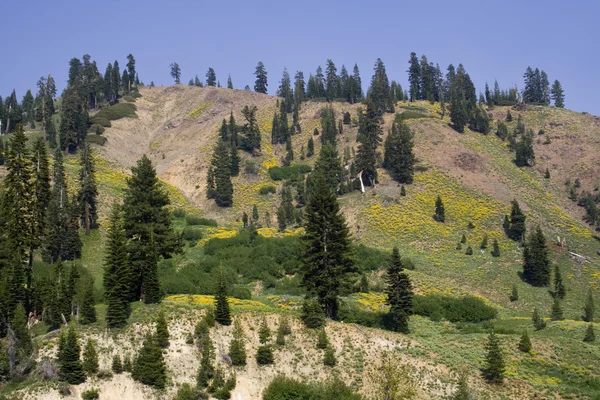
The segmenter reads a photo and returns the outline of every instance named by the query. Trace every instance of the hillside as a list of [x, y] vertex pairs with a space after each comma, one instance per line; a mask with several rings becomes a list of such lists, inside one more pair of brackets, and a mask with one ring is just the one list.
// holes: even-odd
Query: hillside
[[[479, 398], [553, 398], [557, 399], [594, 398], [600, 395], [600, 345], [581, 342], [587, 324], [580, 319], [589, 286], [597, 299], [600, 292], [600, 243], [596, 232], [582, 221], [584, 210], [570, 199], [565, 181], [580, 181], [579, 191], [595, 192], [600, 184], [600, 117], [542, 106], [496, 107], [490, 110], [496, 120], [504, 120], [509, 108], [514, 119], [507, 124], [512, 132], [519, 114], [535, 133], [536, 166], [518, 169], [506, 144], [495, 136], [495, 121], [489, 135], [468, 131], [462, 135], [450, 128], [448, 115], [442, 118], [440, 104], [397, 102], [395, 112], [417, 116], [406, 121], [415, 134], [415, 151], [419, 161], [414, 183], [406, 186], [406, 196], [400, 196], [400, 186], [380, 167], [378, 185], [363, 194], [357, 191], [338, 197], [355, 241], [386, 253], [395, 246], [416, 265], [408, 273], [418, 295], [444, 294], [453, 298], [472, 294], [499, 311], [496, 320], [478, 323], [452, 322], [421, 316], [411, 316], [411, 335], [403, 335], [352, 323], [330, 322], [326, 328], [338, 356], [338, 366], [329, 369], [322, 366], [322, 355], [315, 349], [316, 333], [303, 328], [297, 317], [301, 298], [297, 293], [278, 293], [256, 281], [247, 284], [253, 300], [235, 300], [234, 317], [243, 319], [252, 360], [246, 368], [237, 368], [237, 386], [231, 397], [237, 400], [257, 399], [273, 377], [283, 373], [309, 382], [336, 376], [368, 397], [373, 387], [368, 372], [376, 366], [382, 350], [398, 349], [418, 382], [417, 399], [443, 399], [455, 391], [458, 372], [465, 371]], [[282, 234], [273, 228], [283, 183], [271, 180], [267, 169], [280, 164], [285, 154], [285, 145], [270, 145], [271, 123], [278, 98], [247, 91], [179, 86], [140, 88], [141, 97], [136, 100], [137, 118], [118, 119], [102, 134], [107, 140], [103, 146], [94, 145], [100, 193], [100, 218], [106, 219], [111, 202], [121, 197], [129, 169], [144, 154], [149, 156], [168, 192], [174, 208], [218, 221], [219, 227], [201, 226], [202, 240], [187, 247], [184, 253], [160, 265], [164, 274], [202, 265], [207, 258], [203, 247], [210, 239], [235, 237], [242, 225], [241, 216], [257, 206], [263, 227], [258, 232], [265, 237], [297, 237], [301, 228], [294, 225]], [[88, 388], [99, 387], [103, 398], [171, 398], [178, 384], [195, 382], [199, 351], [187, 338], [212, 299], [168, 292], [169, 297], [159, 306], [136, 304], [127, 328], [109, 334], [102, 319], [80, 331], [83, 337], [97, 339], [101, 369], [109, 369], [113, 354], [131, 354], [139, 348], [159, 309], [167, 311], [172, 340], [165, 354], [172, 386], [164, 392], [155, 392], [123, 375], [95, 380], [74, 388], [72, 399]], [[528, 230], [540, 224], [549, 242], [552, 263], [559, 266], [569, 293], [562, 303], [566, 320], [549, 322], [547, 328], [533, 333], [530, 314], [535, 306], [548, 318], [552, 301], [547, 288], [534, 288], [521, 280], [523, 248], [507, 238], [501, 225], [513, 199], [517, 199], [526, 213]], [[243, 122], [241, 109], [255, 105], [262, 136], [262, 153], [254, 157], [244, 152], [240, 176], [233, 178], [234, 190], [233, 207], [222, 209], [206, 198], [206, 174], [221, 122], [232, 112], [238, 124]], [[263, 315], [267, 315], [272, 332], [276, 331], [279, 315], [292, 315], [293, 332], [286, 346], [277, 351], [275, 366], [258, 367], [252, 357], [258, 345], [257, 329]], [[507, 381], [503, 387], [489, 386], [480, 376], [484, 340], [491, 325], [499, 334], [507, 356]], [[326, 103], [310, 101], [302, 104], [299, 117], [302, 132], [292, 137], [296, 163], [314, 164], [321, 147], [319, 138], [315, 137], [315, 156], [299, 161], [298, 156], [320, 124], [320, 110]], [[384, 311], [383, 270], [376, 268], [368, 272], [369, 293], [356, 293], [343, 299], [346, 303], [368, 312]], [[82, 264], [94, 275], [97, 292], [101, 296], [105, 223], [84, 240]], [[345, 126], [337, 142], [339, 154], [354, 154], [358, 129], [355, 122]], [[216, 327], [211, 332], [221, 365], [231, 336], [231, 327]], [[23, 392], [27, 398], [59, 399], [57, 387], [38, 383]], [[57, 338], [52, 333], [39, 337], [40, 359], [55, 355]], [[496, 259], [479, 246], [484, 235], [499, 242], [502, 256]], [[535, 351], [524, 355], [516, 349], [521, 333], [528, 328]], [[444, 225], [432, 220], [436, 196], [442, 196], [447, 211]], [[354, 120], [360, 105], [334, 102], [337, 120], [348, 110]], [[66, 161], [68, 178], [74, 188], [77, 175], [77, 156], [68, 156]], [[474, 250], [473, 256], [455, 248], [463, 233]], [[263, 185], [277, 185], [277, 193], [263, 195], [258, 192]], [[258, 173], [246, 173], [243, 166], [247, 160], [258, 165]], [[385, 114], [383, 131], [385, 137], [395, 115]], [[584, 264], [575, 262], [569, 251], [589, 258]], [[512, 285], [518, 287], [519, 301], [509, 300]], [[187, 225], [184, 218], [174, 218], [178, 230]], [[269, 228], [264, 218], [267, 212], [273, 217]], [[99, 304], [100, 316], [106, 306]]]

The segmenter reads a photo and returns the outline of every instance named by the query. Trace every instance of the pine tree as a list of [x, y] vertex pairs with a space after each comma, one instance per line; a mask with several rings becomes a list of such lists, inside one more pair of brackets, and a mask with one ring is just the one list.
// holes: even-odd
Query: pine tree
[[327, 143], [322, 146], [318, 159], [315, 164], [314, 175], [320, 175], [324, 178], [327, 185], [335, 194], [339, 185], [342, 172], [342, 168], [336, 147], [328, 143]]
[[356, 271], [350, 252], [349, 230], [334, 193], [330, 189], [322, 176], [317, 175], [314, 180], [314, 185], [310, 200], [306, 207], [305, 216], [305, 234], [302, 241], [306, 244], [302, 260], [303, 283], [307, 288], [308, 293], [317, 295], [319, 302], [323, 307], [328, 318], [336, 319], [338, 311], [338, 298], [341, 288], [348, 278], [350, 274]]
[[151, 297], [143, 291], [145, 286], [159, 289], [158, 285], [156, 268], [158, 256], [167, 257], [174, 253], [181, 251], [182, 245], [181, 237], [173, 230], [170, 212], [166, 207], [169, 203], [168, 195], [163, 189], [150, 160], [144, 155], [132, 169], [132, 176], [127, 179], [123, 207], [125, 237], [129, 239], [127, 248], [129, 256], [129, 262], [132, 269], [132, 280], [129, 286], [132, 290], [132, 299], [142, 299], [146, 302], [159, 301], [160, 297], [153, 293]]
[[229, 73], [227, 83], [227, 88], [229, 89], [233, 89], [232, 78], [231, 80], [231, 76]]
[[284, 159], [284, 166], [290, 166], [294, 158], [294, 156], [292, 144], [291, 137], [288, 137], [286, 141], [286, 155]]
[[592, 323], [590, 323], [587, 328], [586, 331], [583, 341], [588, 343], [592, 343], [595, 342], [596, 337], [595, 335], [594, 328]]
[[558, 264], [556, 264], [554, 270], [554, 279], [553, 284], [554, 288], [553, 295], [558, 297], [561, 301], [565, 297], [566, 293], [566, 289], [564, 285]]
[[508, 228], [508, 235], [512, 240], [517, 241], [523, 241], [525, 237], [526, 227], [526, 217], [521, 210], [519, 204], [516, 200], [511, 201], [512, 206], [510, 218], [510, 224]]
[[469, 245], [466, 250], [465, 253], [467, 255], [473, 255], [473, 250], [471, 246]]
[[214, 199], [216, 196], [216, 188], [214, 174], [214, 170], [212, 166], [209, 166], [207, 173], [207, 178], [206, 193], [207, 199]]
[[538, 330], [544, 329], [546, 327], [546, 323], [544, 319], [539, 315], [537, 308], [534, 308], [534, 310], [532, 316], [532, 321], [535, 329]]
[[122, 363], [121, 358], [119, 354], [115, 354], [113, 357], [111, 367], [112, 371], [116, 374], [120, 374], [124, 371], [124, 367]]
[[460, 241], [461, 244], [465, 244], [467, 243], [467, 239], [465, 234], [463, 234]]
[[106, 320], [109, 328], [125, 326], [128, 315], [128, 306], [130, 295], [129, 285], [131, 284], [131, 271], [129, 267], [126, 240], [120, 208], [118, 204], [114, 204], [109, 220], [107, 240], [107, 248], [104, 269], [104, 289], [107, 305], [107, 311]]
[[210, 86], [215, 87], [217, 83], [216, 75], [214, 69], [211, 67], [210, 66], [206, 74], [206, 86]]
[[534, 166], [535, 162], [535, 157], [533, 145], [533, 131], [529, 130], [528, 133], [522, 135], [521, 139], [516, 145], [515, 151], [516, 153], [515, 164], [520, 167]]
[[314, 329], [323, 327], [325, 323], [325, 315], [322, 307], [317, 300], [308, 298], [303, 301], [301, 318], [305, 326], [308, 328]]
[[532, 350], [532, 346], [527, 330], [525, 330], [521, 337], [520, 342], [519, 340], [518, 348], [521, 352], [528, 353]]
[[88, 339], [84, 348], [83, 355], [83, 360], [82, 367], [84, 372], [89, 376], [91, 376], [97, 373], [99, 369], [98, 356], [94, 345], [91, 339]]
[[500, 251], [499, 245], [497, 239], [494, 239], [493, 244], [493, 250], [492, 248], [491, 255], [494, 257], [500, 257], [501, 254]]
[[229, 154], [229, 147], [226, 142], [219, 140], [213, 153], [213, 157], [211, 162], [214, 168], [215, 190], [215, 202], [218, 206], [225, 207], [231, 207], [233, 200], [233, 186], [231, 180], [232, 163]]
[[232, 143], [230, 146], [230, 152], [229, 156], [231, 161], [231, 168], [230, 175], [233, 176], [238, 176], [240, 171], [240, 165], [241, 159], [239, 155], [238, 149], [236, 145]]
[[409, 93], [410, 93], [410, 102], [421, 99], [420, 89], [421, 75], [421, 67], [419, 61], [415, 52], [411, 52], [409, 62], [410, 66], [408, 71], [409, 75], [408, 79], [410, 87]]
[[166, 366], [161, 348], [157, 344], [155, 338], [149, 334], [146, 337], [135, 361], [132, 372], [132, 378], [135, 380], [158, 389], [162, 389], [166, 386], [167, 374]]
[[553, 321], [557, 321], [564, 320], [562, 307], [560, 301], [559, 297], [555, 297], [554, 300], [552, 307], [551, 314], [551, 320]]
[[554, 103], [555, 107], [560, 108], [564, 108], [564, 92], [560, 83], [558, 80], [555, 80], [552, 86], [551, 92], [551, 96]]
[[588, 290], [588, 293], [585, 306], [584, 307], [584, 311], [583, 320], [587, 322], [593, 322], [594, 318], [594, 313], [595, 309], [592, 289], [591, 286]]
[[325, 352], [323, 360], [324, 365], [332, 367], [336, 365], [337, 364], [337, 360], [335, 355], [335, 351], [332, 346], [328, 346], [325, 351]]
[[58, 360], [60, 368], [58, 378], [71, 384], [78, 384], [82, 383], [86, 380], [82, 364], [80, 358], [80, 348], [74, 326], [70, 325], [66, 334], [63, 331], [58, 351]]
[[400, 191], [400, 196], [405, 197], [406, 195], [406, 190], [404, 185], [402, 185]]
[[329, 345], [329, 340], [327, 336], [326, 332], [324, 328], [322, 328], [318, 333], [316, 349], [326, 349]]
[[390, 173], [397, 182], [409, 184], [413, 183], [414, 167], [416, 160], [413, 150], [414, 145], [413, 138], [413, 134], [409, 127], [400, 120], [398, 120], [393, 123], [385, 142], [384, 149], [384, 161], [383, 166], [390, 171]]
[[239, 319], [234, 320], [233, 338], [231, 342], [230, 341], [229, 351], [228, 353], [231, 360], [232, 365], [237, 366], [246, 366], [246, 361], [245, 336]]
[[486, 249], [488, 246], [488, 237], [487, 233], [484, 233], [484, 235], [482, 241], [480, 245], [480, 249]]
[[[336, 125], [335, 120], [335, 112], [331, 105], [321, 109], [321, 116], [320, 120], [322, 131], [321, 138], [321, 142], [323, 145], [328, 143], [334, 145], [336, 144], [338, 134]], [[318, 135], [318, 131], [315, 127], [315, 131]]]
[[243, 140], [243, 147], [248, 151], [252, 153], [256, 151], [260, 151], [261, 145], [261, 136], [259, 127], [257, 123], [256, 114], [257, 110], [256, 106], [250, 107], [246, 106], [242, 109], [242, 113], [246, 121], [242, 128]]
[[392, 251], [392, 255], [388, 266], [386, 279], [387, 283], [386, 291], [387, 297], [386, 302], [390, 307], [390, 312], [394, 325], [393, 330], [398, 332], [409, 333], [408, 322], [408, 318], [412, 312], [413, 293], [410, 279], [405, 272], [399, 253], [398, 248], [394, 247]]
[[285, 334], [284, 327], [281, 323], [281, 319], [280, 322], [277, 332], [276, 337], [276, 344], [279, 346], [284, 346], [285, 344]]
[[[18, 303], [14, 309], [8, 321], [8, 326], [14, 335], [15, 345], [16, 345], [14, 351], [15, 362], [18, 363], [22, 360], [27, 360], [33, 354], [33, 345], [27, 325], [27, 317], [25, 309], [21, 303]], [[4, 317], [2, 323], [4, 325]], [[2, 313], [5, 314], [4, 309]]]
[[488, 340], [486, 344], [486, 349], [485, 364], [483, 371], [486, 379], [492, 383], [501, 384], [504, 378], [505, 366], [504, 356], [498, 339], [495, 334], [493, 328], [488, 337]]
[[310, 137], [307, 146], [307, 157], [311, 158], [314, 154], [314, 141], [312, 137]]
[[511, 294], [509, 298], [511, 302], [517, 301], [519, 298], [518, 290], [516, 284], [513, 284], [512, 287]]
[[[48, 156], [45, 143], [41, 137], [34, 144], [32, 152], [33, 186], [33, 194], [34, 198], [33, 207], [33, 218], [32, 233], [33, 239], [30, 244], [29, 252], [30, 256], [29, 261], [31, 266], [33, 250], [41, 246], [43, 237], [46, 232], [47, 226], [47, 209], [51, 196], [50, 173]], [[5, 151], [0, 142], [0, 152]]]
[[532, 232], [525, 244], [523, 252], [523, 278], [529, 283], [534, 286], [547, 286], [550, 282], [550, 267], [548, 257], [548, 249], [546, 244], [546, 240], [539, 225], [534, 232]]
[[91, 229], [97, 228], [97, 202], [96, 198], [98, 194], [95, 173], [95, 163], [90, 145], [84, 142], [81, 149], [80, 163], [81, 167], [79, 179], [80, 186], [78, 196], [78, 200], [80, 207], [81, 224], [86, 228], [86, 235], [90, 234]]
[[157, 319], [156, 324], [156, 332], [154, 336], [157, 347], [158, 346], [161, 348], [167, 348], [169, 345], [169, 336], [170, 338], [168, 326], [164, 313], [160, 312]]
[[360, 114], [360, 123], [358, 135], [358, 140], [359, 144], [356, 159], [356, 166], [362, 179], [367, 186], [373, 186], [378, 182], [377, 167], [377, 150], [382, 140], [381, 137], [382, 132], [380, 125], [381, 121], [374, 104], [369, 100], [367, 100], [366, 112]]
[[197, 377], [197, 383], [198, 387], [203, 388], [208, 387], [210, 381], [213, 377], [215, 372], [214, 364], [213, 364], [215, 355], [214, 352], [214, 347], [211, 340], [209, 335], [206, 335], [202, 342], [202, 347], [201, 360], [199, 369]]
[[83, 325], [92, 323], [96, 322], [96, 311], [94, 306], [95, 304], [93, 280], [89, 279], [85, 284], [82, 295], [81, 306], [79, 313], [79, 322]]
[[434, 220], [440, 222], [445, 222], [445, 209], [441, 196], [438, 195], [438, 196], [435, 203], [435, 209]]
[[229, 304], [227, 300], [227, 288], [225, 280], [223, 273], [222, 268], [219, 268], [219, 276], [218, 285], [216, 291], [215, 300], [216, 306], [215, 319], [219, 324], [227, 326], [231, 325], [232, 322], [230, 313]]
[[268, 85], [267, 80], [267, 72], [263, 63], [259, 61], [256, 67], [255, 73], [256, 79], [254, 87], [255, 92], [262, 93], [266, 94]]

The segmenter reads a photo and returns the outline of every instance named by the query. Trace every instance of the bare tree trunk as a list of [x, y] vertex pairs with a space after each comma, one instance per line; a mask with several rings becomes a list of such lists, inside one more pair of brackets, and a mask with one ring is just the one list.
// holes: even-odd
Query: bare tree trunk
[[358, 175], [359, 181], [360, 179], [361, 188], [361, 192], [364, 193], [365, 193], [364, 182], [363, 184], [362, 176], [362, 172], [364, 171], [361, 171]]

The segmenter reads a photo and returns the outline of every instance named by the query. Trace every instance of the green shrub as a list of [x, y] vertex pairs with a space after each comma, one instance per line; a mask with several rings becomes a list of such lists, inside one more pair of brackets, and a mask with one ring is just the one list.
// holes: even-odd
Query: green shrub
[[256, 356], [256, 360], [258, 365], [267, 365], [272, 364], [274, 363], [273, 352], [273, 351], [270, 345], [262, 345], [258, 347]]
[[360, 400], [361, 396], [355, 393], [344, 383], [338, 379], [327, 382], [319, 382], [303, 383], [292, 378], [288, 378], [283, 376], [278, 376], [273, 379], [263, 393], [262, 400]]
[[107, 107], [102, 108], [91, 120], [92, 123], [97, 123], [93, 120], [99, 118], [103, 118], [110, 121], [117, 120], [123, 118], [137, 118], [136, 109], [136, 105], [129, 103], [117, 103], [117, 104]]
[[301, 318], [305, 326], [312, 329], [321, 328], [325, 325], [325, 315], [323, 310], [321, 306], [316, 299], [307, 299], [303, 302]]
[[229, 291], [229, 297], [231, 297], [243, 300], [249, 300], [252, 298], [252, 294], [249, 288], [248, 288], [244, 286], [233, 286]]
[[185, 227], [182, 233], [182, 235], [183, 239], [189, 242], [198, 242], [202, 237], [202, 233], [199, 229], [190, 227]]
[[186, 225], [192, 226], [199, 225], [209, 226], [213, 227], [217, 227], [218, 225], [216, 221], [212, 219], [203, 218], [198, 216], [192, 215], [187, 215], [186, 218]]
[[408, 110], [409, 111], [405, 111], [400, 114], [400, 119], [404, 121], [405, 120], [414, 119], [427, 118], [431, 118], [431, 116], [426, 113], [423, 113], [418, 111]]
[[95, 144], [102, 146], [107, 142], [107, 138], [103, 136], [99, 135], [90, 135], [92, 134], [86, 136], [88, 143]]
[[268, 170], [270, 178], [276, 181], [293, 179], [300, 175], [308, 173], [312, 171], [312, 169], [309, 165], [301, 164], [296, 164], [298, 165], [279, 167], [272, 167]]
[[99, 389], [95, 388], [94, 389], [90, 389], [81, 393], [81, 396], [83, 400], [96, 400], [100, 398], [100, 393]]
[[264, 185], [259, 189], [259, 193], [262, 195], [272, 194], [276, 193], [276, 187], [273, 185]]
[[137, 89], [133, 90], [127, 95], [135, 99], [142, 97], [142, 96]]
[[88, 130], [88, 133], [93, 134], [100, 135], [105, 132], [105, 127], [99, 124], [92, 124]]
[[176, 218], [181, 219], [185, 217], [186, 215], [186, 211], [182, 209], [178, 208], [173, 211], [173, 217]]
[[124, 95], [126, 96], [123, 96], [123, 100], [127, 102], [131, 103], [135, 102], [135, 98], [132, 97], [128, 95]]
[[181, 385], [173, 399], [174, 400], [204, 400], [210, 397], [203, 391], [193, 386], [188, 383], [185, 383]]
[[434, 320], [443, 318], [451, 322], [480, 322], [492, 319], [497, 316], [497, 310], [486, 304], [479, 298], [468, 296], [458, 298], [446, 296], [433, 295], [421, 296], [416, 295], [413, 301], [413, 313], [416, 314], [429, 317]]
[[93, 125], [99, 125], [103, 127], [111, 127], [111, 123], [109, 119], [103, 116], [99, 116], [97, 113], [96, 115], [90, 118], [90, 123]]

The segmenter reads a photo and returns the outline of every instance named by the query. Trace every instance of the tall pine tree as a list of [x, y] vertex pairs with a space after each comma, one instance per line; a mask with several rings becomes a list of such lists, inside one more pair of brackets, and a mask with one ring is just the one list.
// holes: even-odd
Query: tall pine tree
[[409, 333], [408, 318], [412, 312], [412, 304], [413, 296], [412, 285], [409, 277], [405, 272], [399, 253], [398, 248], [394, 247], [387, 271], [387, 286], [386, 291], [387, 297], [386, 302], [390, 307], [390, 313], [392, 318], [394, 331], [405, 333]]
[[397, 119], [393, 124], [385, 141], [384, 148], [384, 168], [388, 169], [393, 179], [400, 183], [409, 184], [413, 183], [414, 167], [416, 162], [416, 158], [413, 152], [414, 143], [413, 140], [413, 134], [409, 127], [400, 120]]
[[550, 266], [548, 256], [548, 250], [545, 237], [539, 225], [536, 230], [532, 232], [525, 244], [523, 252], [523, 278], [529, 283], [534, 286], [547, 286], [550, 282]]
[[80, 186], [78, 194], [78, 201], [80, 208], [81, 223], [85, 228], [86, 235], [90, 235], [91, 229], [98, 227], [97, 216], [97, 197], [98, 193], [95, 172], [95, 163], [90, 145], [84, 142], [81, 149], [80, 160], [81, 170], [80, 168], [79, 182]]
[[104, 289], [107, 306], [106, 320], [109, 328], [125, 326], [129, 312], [129, 301], [131, 297], [130, 288], [132, 281], [132, 275], [128, 258], [126, 239], [121, 212], [120, 208], [118, 204], [114, 204], [109, 221], [107, 239], [106, 257], [104, 267]]
[[377, 150], [382, 140], [381, 135], [382, 133], [380, 123], [380, 118], [375, 106], [371, 101], [367, 100], [367, 105], [366, 112], [360, 115], [360, 125], [358, 135], [359, 146], [356, 158], [356, 167], [364, 183], [369, 186], [373, 186], [378, 182], [377, 167]]
[[215, 317], [215, 321], [222, 325], [229, 326], [232, 322], [230, 314], [229, 304], [227, 300], [227, 288], [225, 280], [222, 269], [220, 266], [219, 270], [219, 274], [218, 285], [215, 297], [216, 306]]

